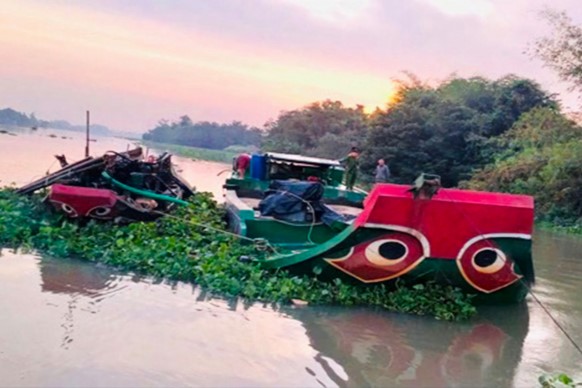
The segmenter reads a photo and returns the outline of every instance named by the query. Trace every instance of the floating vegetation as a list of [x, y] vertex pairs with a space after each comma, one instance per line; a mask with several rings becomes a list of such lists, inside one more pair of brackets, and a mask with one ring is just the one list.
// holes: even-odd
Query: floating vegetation
[[539, 377], [538, 380], [540, 384], [543, 388], [561, 388], [581, 386], [582, 383], [576, 383], [569, 375], [562, 373], [552, 375], [548, 374], [544, 374]]
[[257, 251], [252, 245], [242, 243], [235, 237], [202, 228], [193, 224], [207, 225], [222, 229], [224, 212], [208, 193], [200, 193], [189, 199], [193, 206], [180, 208], [170, 217], [163, 217], [155, 222], [124, 225], [90, 221], [83, 224], [74, 222], [52, 212], [43, 204], [39, 195], [28, 197], [16, 195], [12, 189], [0, 189], [0, 246], [16, 249], [33, 250], [60, 258], [74, 257], [102, 263], [158, 278], [192, 282], [213, 294], [228, 297], [239, 297], [249, 301], [288, 303], [295, 299], [314, 304], [367, 305], [394, 311], [423, 315], [431, 315], [442, 320], [464, 320], [477, 313], [469, 297], [456, 288], [429, 283], [406, 287], [402, 285], [393, 289], [380, 285], [369, 287], [353, 286], [337, 280], [332, 283], [322, 282], [314, 278], [293, 276], [284, 271], [267, 271], [252, 260], [240, 260], [244, 257], [259, 259], [266, 253]]

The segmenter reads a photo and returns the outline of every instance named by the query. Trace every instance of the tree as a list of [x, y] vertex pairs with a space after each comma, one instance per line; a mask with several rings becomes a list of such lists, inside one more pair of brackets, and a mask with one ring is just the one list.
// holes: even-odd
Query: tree
[[142, 136], [144, 140], [148, 140], [167, 143], [214, 149], [223, 149], [237, 145], [258, 147], [262, 138], [262, 131], [257, 128], [249, 126], [236, 120], [229, 124], [220, 124], [215, 122], [201, 121], [195, 123], [186, 115], [180, 117], [178, 121], [174, 122], [170, 122], [166, 120], [161, 120], [156, 127], [150, 130]]
[[359, 105], [354, 108], [344, 107], [340, 101], [325, 100], [320, 102], [315, 102], [300, 109], [281, 113], [277, 119], [266, 123], [265, 128], [268, 133], [263, 142], [263, 149], [273, 151], [299, 153], [327, 158], [339, 158], [348, 152], [351, 146], [361, 145], [365, 140], [368, 129], [368, 118], [364, 111], [363, 106]]
[[417, 175], [423, 172], [439, 174], [444, 186], [456, 186], [459, 181], [468, 179], [475, 169], [482, 167], [490, 161], [494, 152], [491, 139], [507, 131], [522, 114], [538, 106], [557, 106], [551, 97], [533, 81], [512, 76], [507, 76], [495, 81], [478, 77], [466, 79], [452, 78], [435, 87], [420, 82], [415, 78], [401, 82], [394, 101], [382, 112], [376, 113], [371, 121], [370, 129], [362, 157], [362, 169], [371, 174], [378, 159], [388, 159], [396, 181], [403, 183], [411, 183]]
[[497, 139], [497, 151], [494, 162], [477, 171], [469, 182], [464, 182], [463, 186], [480, 190], [519, 193], [535, 196], [537, 216], [562, 223], [576, 221], [582, 216], [582, 170], [579, 165], [582, 155], [582, 127], [566, 117], [555, 108], [536, 108], [522, 115], [509, 131]]
[[546, 66], [554, 70], [562, 80], [571, 84], [570, 90], [575, 91], [582, 92], [582, 26], [576, 25], [570, 17], [564, 12], [547, 9], [540, 15], [549, 23], [553, 30], [553, 35], [541, 38], [534, 42], [533, 46], [530, 51], [532, 55], [541, 59]]

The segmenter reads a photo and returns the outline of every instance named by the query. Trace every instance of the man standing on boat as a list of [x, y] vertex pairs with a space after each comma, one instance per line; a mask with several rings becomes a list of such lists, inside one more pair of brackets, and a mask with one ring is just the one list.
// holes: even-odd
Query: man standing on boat
[[349, 154], [339, 162], [345, 165], [345, 185], [348, 190], [353, 190], [357, 177], [358, 168], [359, 162], [359, 156], [360, 152], [357, 147], [352, 147]]
[[388, 165], [386, 165], [384, 159], [379, 159], [376, 167], [375, 174], [375, 183], [387, 183], [390, 176], [390, 171]]

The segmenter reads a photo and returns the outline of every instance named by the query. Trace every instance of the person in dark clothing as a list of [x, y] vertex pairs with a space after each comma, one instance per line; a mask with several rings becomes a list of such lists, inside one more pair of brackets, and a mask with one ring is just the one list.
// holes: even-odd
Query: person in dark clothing
[[345, 185], [348, 190], [353, 190], [357, 177], [358, 168], [359, 164], [359, 156], [360, 152], [357, 147], [352, 147], [350, 153], [344, 158], [339, 161], [345, 165]]
[[387, 183], [389, 178], [390, 178], [390, 172], [389, 168], [385, 163], [384, 159], [379, 159], [376, 167], [375, 174], [375, 182], [378, 183]]

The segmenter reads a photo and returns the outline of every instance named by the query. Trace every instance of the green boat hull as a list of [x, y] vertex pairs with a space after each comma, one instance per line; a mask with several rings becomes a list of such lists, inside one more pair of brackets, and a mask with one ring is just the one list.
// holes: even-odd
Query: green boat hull
[[457, 287], [476, 296], [476, 301], [487, 303], [503, 303], [523, 301], [534, 278], [534, 273], [531, 253], [531, 236], [533, 225], [533, 198], [525, 196], [446, 189], [434, 190], [427, 196], [420, 195], [408, 186], [387, 184], [377, 185], [369, 195], [362, 191], [348, 191], [341, 185], [325, 186], [322, 201], [328, 205], [357, 210], [355, 219], [349, 222], [334, 222], [292, 223], [261, 215], [257, 206], [248, 205], [253, 197], [257, 202], [269, 188], [271, 181], [247, 178], [243, 179], [232, 178], [227, 180], [225, 186], [225, 202], [230, 230], [250, 239], [267, 240], [274, 252], [260, 262], [266, 269], [284, 269], [296, 275], [316, 276], [323, 281], [340, 281], [371, 287], [379, 284], [394, 287], [403, 282], [409, 285], [431, 281]]

